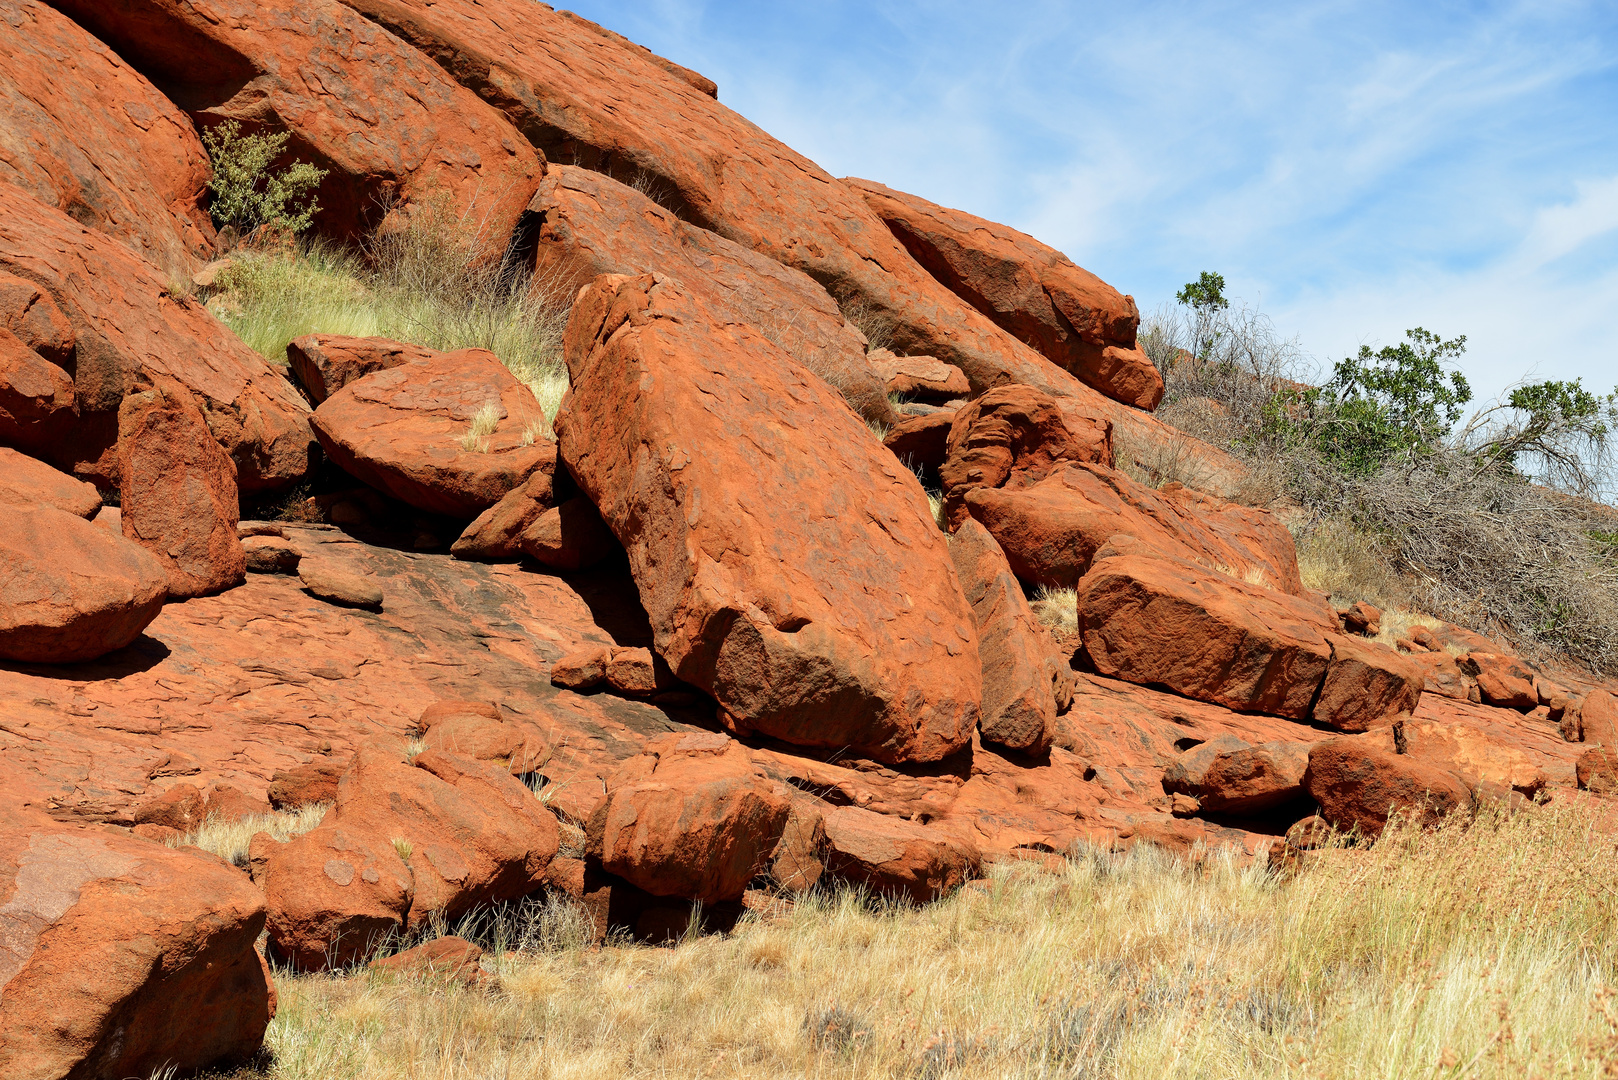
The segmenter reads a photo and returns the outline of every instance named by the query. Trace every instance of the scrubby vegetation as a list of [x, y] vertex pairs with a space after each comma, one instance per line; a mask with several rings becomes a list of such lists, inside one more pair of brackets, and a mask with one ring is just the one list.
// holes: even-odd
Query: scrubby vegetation
[[279, 170], [271, 170], [272, 164], [284, 154], [290, 135], [286, 131], [244, 135], [237, 120], [225, 120], [204, 131], [201, 137], [213, 170], [209, 181], [210, 211], [216, 226], [245, 236], [263, 228], [289, 234], [301, 233], [309, 227], [320, 207], [313, 193], [328, 173], [309, 163], [295, 160]]
[[[1218, 274], [1204, 274], [1143, 326], [1142, 344], [1164, 375], [1168, 390], [1159, 414], [1169, 423], [1235, 454], [1250, 470], [1242, 499], [1291, 511], [1307, 582], [1346, 600], [1365, 599], [1386, 608], [1409, 608], [1507, 639], [1536, 659], [1564, 653], [1607, 673], [1618, 671], [1618, 565], [1612, 542], [1618, 514], [1601, 500], [1614, 494], [1610, 443], [1618, 418], [1618, 396], [1593, 394], [1578, 381], [1525, 384], [1462, 423], [1472, 393], [1457, 365], [1466, 343], [1415, 327], [1402, 343], [1342, 360], [1323, 378], [1294, 340], [1282, 339], [1266, 316], [1245, 304], [1231, 307]], [[1198, 483], [1194, 454], [1184, 462], [1157, 460], [1144, 463], [1156, 478]]]
[[593, 949], [580, 909], [554, 901], [463, 929], [482, 940], [503, 989], [492, 993], [376, 972], [276, 978], [280, 1001], [261, 1074], [276, 1078], [507, 1076], [924, 1077], [1612, 1077], [1618, 1056], [1618, 857], [1586, 807], [1556, 804], [1527, 814], [1493, 813], [1426, 832], [1397, 824], [1370, 849], [1329, 849], [1293, 876], [1219, 854], [1185, 861], [1142, 845], [1125, 854], [1079, 851], [1055, 868], [1001, 864], [986, 883], [924, 908], [884, 905], [848, 892], [813, 896], [782, 912], [750, 916], [730, 935], [687, 936], [669, 948], [615, 942]]

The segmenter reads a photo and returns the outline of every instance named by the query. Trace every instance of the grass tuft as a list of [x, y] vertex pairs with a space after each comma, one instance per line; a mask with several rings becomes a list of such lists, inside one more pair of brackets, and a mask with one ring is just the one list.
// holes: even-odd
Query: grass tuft
[[250, 815], [228, 821], [212, 815], [198, 828], [168, 842], [172, 847], [195, 846], [212, 853], [238, 866], [246, 866], [249, 846], [253, 836], [261, 832], [268, 833], [280, 843], [310, 831], [320, 824], [330, 807], [326, 802], [291, 810], [259, 815]]

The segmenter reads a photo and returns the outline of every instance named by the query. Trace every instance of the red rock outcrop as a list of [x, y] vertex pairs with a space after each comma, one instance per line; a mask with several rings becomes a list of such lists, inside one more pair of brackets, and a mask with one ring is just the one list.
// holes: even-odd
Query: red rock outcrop
[[519, 536], [517, 542], [518, 549], [541, 564], [558, 570], [573, 571], [595, 565], [622, 549], [588, 499], [577, 496], [538, 514]]
[[949, 401], [968, 397], [971, 392], [970, 384], [959, 369], [928, 356], [898, 356], [883, 347], [869, 351], [868, 358], [871, 368], [884, 383], [888, 394], [897, 395], [913, 400]]
[[349, 384], [321, 404], [312, 418], [314, 429], [328, 455], [348, 473], [418, 509], [470, 520], [501, 500], [556, 454], [554, 445], [536, 433], [545, 416], [532, 392], [512, 375], [494, 354], [480, 348], [440, 353], [367, 375]]
[[544, 458], [523, 483], [509, 492], [475, 519], [452, 545], [451, 552], [458, 558], [494, 561], [517, 559], [522, 552], [521, 541], [526, 530], [541, 516], [553, 507], [555, 496], [555, 443], [547, 443], [551, 451], [549, 458]]
[[[1188, 559], [1293, 596], [1303, 595], [1294, 542], [1284, 526], [1269, 512], [1225, 502], [1172, 484], [1156, 491], [1100, 464], [1071, 463], [1061, 465], [1043, 479], [1021, 487], [972, 487], [964, 492], [964, 508], [997, 538], [1020, 579], [1053, 587], [1072, 587], [1087, 571], [1098, 549], [1113, 535], [1127, 534], [1167, 556]], [[1335, 616], [1324, 607], [1329, 629], [1336, 630]]]
[[1162, 783], [1165, 791], [1196, 797], [1204, 813], [1251, 814], [1291, 802], [1303, 795], [1302, 780], [1309, 761], [1310, 744], [1306, 742], [1272, 742], [1252, 745], [1233, 735], [1225, 735], [1191, 748], [1164, 771]]
[[204, 127], [230, 118], [253, 130], [289, 131], [293, 137], [286, 152], [330, 171], [318, 192], [317, 230], [347, 240], [375, 229], [385, 211], [405, 215], [426, 210], [473, 227], [481, 246], [499, 255], [544, 170], [542, 160], [510, 124], [419, 53], [333, 0], [129, 0], [111, 5], [85, 0], [57, 0], [55, 5], [108, 44]]
[[870, 889], [874, 894], [901, 896], [919, 904], [950, 893], [975, 874], [980, 860], [977, 851], [942, 831], [852, 806], [828, 807], [823, 820], [826, 843], [825, 866], [830, 873]]
[[528, 208], [539, 220], [533, 289], [549, 296], [572, 294], [598, 275], [658, 273], [674, 277], [707, 305], [733, 313], [841, 392], [855, 409], [872, 422], [891, 423], [895, 420], [882, 379], [866, 361], [866, 338], [844, 316], [825, 289], [805, 273], [683, 220], [640, 192], [609, 177], [577, 167], [552, 165]]
[[946, 459], [948, 437], [952, 427], [954, 411], [941, 411], [933, 414], [905, 418], [894, 426], [884, 438], [883, 443], [900, 461], [913, 470], [923, 468], [937, 471]]
[[52, 506], [0, 505], [0, 657], [13, 661], [54, 664], [93, 660], [132, 643], [161, 611], [170, 580], [159, 560], [142, 547]]
[[256, 1052], [275, 1009], [275, 993], [266, 966], [253, 947], [265, 921], [264, 897], [234, 869], [211, 855], [174, 850], [148, 841], [59, 825], [25, 809], [0, 809], [0, 1074], [8, 1077], [149, 1076], [168, 1068], [189, 1070], [241, 1061]]
[[1426, 680], [1420, 667], [1387, 646], [1337, 634], [1327, 634], [1331, 648], [1331, 660], [1311, 715], [1315, 721], [1340, 731], [1355, 732], [1368, 730], [1371, 726], [1399, 713], [1410, 713], [1417, 707]]
[[605, 869], [654, 895], [682, 897], [710, 903], [739, 900], [752, 879], [766, 870], [787, 822], [790, 798], [787, 788], [768, 777], [745, 746], [721, 734], [668, 735], [650, 742], [642, 755], [628, 760], [608, 782], [606, 794], [589, 821], [589, 845]]
[[933, 276], [1020, 341], [1030, 343], [1053, 362], [1111, 398], [1147, 411], [1155, 409], [1165, 393], [1162, 376], [1135, 343], [1139, 314], [1132, 297], [1122, 295], [1058, 251], [1017, 230], [865, 180], [849, 178], [843, 182], [856, 190], [912, 255]]
[[1026, 598], [997, 543], [980, 524], [968, 519], [951, 539], [950, 553], [965, 596], [972, 608], [978, 634], [983, 676], [983, 696], [979, 732], [985, 742], [1032, 754], [1046, 752], [1054, 738], [1057, 708], [1054, 682], [1064, 676], [1067, 662], [1057, 657], [1054, 643], [1036, 620]]
[[1527, 711], [1540, 704], [1534, 672], [1517, 657], [1496, 653], [1472, 651], [1461, 660], [1461, 669], [1474, 678], [1484, 703], [1497, 707]]
[[933, 523], [920, 485], [824, 384], [746, 326], [725, 325], [672, 279], [604, 277], [582, 291], [568, 323], [565, 349], [573, 386], [556, 422], [563, 461], [625, 548], [655, 635], [655, 646], [680, 678], [715, 696], [736, 733], [755, 732], [805, 746], [847, 747], [884, 761], [935, 761], [964, 746], [976, 724], [981, 694], [977, 639], [941, 534]]
[[70, 19], [37, 0], [3, 0], [0, 19], [8, 28], [0, 39], [0, 179], [18, 185], [44, 203], [120, 241], [160, 268], [188, 278], [194, 260], [205, 259], [213, 250], [214, 230], [202, 203], [210, 172], [209, 161], [189, 119], [141, 75]]
[[438, 355], [437, 351], [421, 346], [378, 337], [358, 337], [328, 334], [311, 334], [294, 340], [287, 345], [286, 352], [289, 369], [312, 402], [317, 406], [346, 385], [374, 372], [400, 366], [411, 361], [430, 359]]
[[[0, 328], [0, 440], [38, 452], [49, 445], [55, 433], [72, 420], [75, 398], [72, 378], [61, 367], [43, 358], [10, 330]], [[4, 304], [5, 297], [0, 293], [0, 304]], [[0, 282], [0, 290], [4, 290], [5, 282]]]
[[[307, 474], [312, 438], [306, 404], [293, 386], [197, 303], [171, 294], [165, 274], [115, 241], [81, 225], [11, 185], [0, 182], [0, 270], [14, 277], [0, 280], [0, 304], [25, 322], [44, 310], [41, 297], [66, 320], [68, 356], [59, 359], [40, 353], [72, 373], [77, 411], [65, 427], [53, 428], [41, 457], [84, 478], [117, 487], [118, 410], [124, 396], [166, 378], [195, 396], [213, 437], [235, 462], [239, 490], [248, 494], [287, 486]], [[20, 277], [32, 287], [21, 291], [5, 286]], [[32, 302], [25, 293], [39, 290]]]
[[418, 978], [435, 978], [448, 980], [468, 988], [489, 984], [495, 980], [482, 970], [480, 963], [483, 953], [480, 947], [457, 936], [446, 936], [371, 962], [369, 967], [378, 971]]
[[23, 507], [51, 507], [87, 520], [94, 518], [102, 505], [101, 496], [93, 485], [77, 480], [41, 462], [10, 449], [0, 446], [0, 503]]
[[118, 462], [122, 493], [121, 520], [124, 536], [152, 550], [169, 574], [168, 594], [181, 598], [217, 593], [240, 583], [245, 577], [245, 555], [237, 533], [239, 506], [234, 463], [212, 439], [202, 413], [187, 391], [165, 380], [159, 387], [125, 396], [119, 408]]
[[1381, 833], [1391, 813], [1396, 810], [1427, 824], [1471, 804], [1471, 792], [1458, 776], [1432, 762], [1397, 753], [1383, 736], [1371, 735], [1332, 738], [1313, 747], [1303, 783], [1310, 797], [1319, 804], [1321, 816], [1336, 828], [1373, 837]]

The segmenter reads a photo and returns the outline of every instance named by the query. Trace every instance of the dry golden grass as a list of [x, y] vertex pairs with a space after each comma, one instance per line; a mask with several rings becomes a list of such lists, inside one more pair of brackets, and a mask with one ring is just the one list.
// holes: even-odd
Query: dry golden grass
[[972, 888], [926, 908], [872, 906], [851, 893], [811, 898], [775, 920], [751, 919], [726, 936], [687, 937], [673, 947], [587, 946], [580, 921], [553, 907], [490, 961], [503, 989], [491, 994], [371, 973], [279, 977], [280, 1011], [268, 1034], [273, 1078], [648, 1077], [1499, 1077], [1610, 1077], [1618, 1074], [1618, 1014], [1609, 988], [1618, 980], [1618, 862], [1611, 834], [1595, 831], [1588, 811], [1551, 805], [1528, 814], [1486, 816], [1468, 830], [1457, 821], [1429, 834], [1395, 827], [1370, 851], [1337, 851], [1289, 879], [1220, 855], [1182, 861], [1141, 846], [1125, 856], [1081, 852], [1060, 872], [1000, 866], [986, 889]]
[[321, 823], [330, 805], [321, 802], [294, 810], [258, 815], [250, 815], [229, 822], [212, 816], [201, 826], [169, 842], [169, 846], [197, 846], [237, 865], [245, 865], [250, 841], [258, 832], [267, 832], [275, 839], [282, 842], [311, 830]]
[[1077, 631], [1076, 588], [1054, 588], [1042, 585], [1038, 587], [1030, 605], [1035, 617], [1043, 624], [1051, 628], [1071, 633]]

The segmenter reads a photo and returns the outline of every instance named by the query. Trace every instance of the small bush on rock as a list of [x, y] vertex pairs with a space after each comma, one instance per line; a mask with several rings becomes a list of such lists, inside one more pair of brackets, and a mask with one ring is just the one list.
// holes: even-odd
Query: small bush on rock
[[203, 132], [202, 141], [210, 157], [213, 173], [208, 185], [211, 196], [210, 212], [218, 228], [232, 227], [244, 236], [264, 227], [293, 234], [307, 230], [319, 208], [314, 192], [328, 172], [299, 160], [273, 172], [269, 166], [282, 155], [290, 136], [287, 132], [244, 135], [237, 120], [225, 120]]

